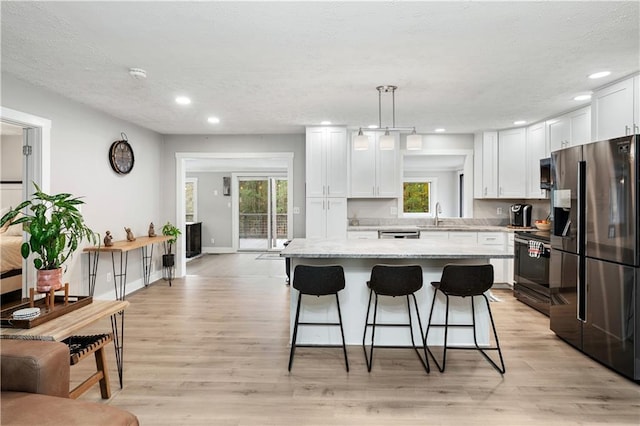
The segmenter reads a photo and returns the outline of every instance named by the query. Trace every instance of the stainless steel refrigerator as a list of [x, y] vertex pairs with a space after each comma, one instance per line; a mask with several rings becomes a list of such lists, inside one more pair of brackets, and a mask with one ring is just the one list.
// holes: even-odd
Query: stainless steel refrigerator
[[639, 194], [639, 173], [638, 162], [640, 134], [623, 137], [565, 149], [552, 153], [552, 214], [550, 276], [550, 316], [551, 328], [558, 336], [598, 361], [633, 380], [640, 381], [640, 298], [638, 294], [640, 258], [638, 226], [640, 222], [638, 206]]

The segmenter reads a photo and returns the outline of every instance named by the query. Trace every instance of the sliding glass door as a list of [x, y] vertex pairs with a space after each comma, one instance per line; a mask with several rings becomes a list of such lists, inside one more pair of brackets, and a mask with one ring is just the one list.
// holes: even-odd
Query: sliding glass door
[[238, 178], [239, 194], [239, 221], [239, 250], [246, 251], [257, 251], [278, 250], [282, 249], [287, 238], [287, 181], [286, 177], [270, 176], [250, 176]]

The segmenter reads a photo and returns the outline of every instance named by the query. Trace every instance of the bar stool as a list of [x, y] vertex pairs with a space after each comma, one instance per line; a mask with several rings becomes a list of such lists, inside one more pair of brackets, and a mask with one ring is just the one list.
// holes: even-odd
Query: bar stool
[[[368, 370], [371, 371], [373, 361], [374, 341], [376, 327], [410, 327], [412, 345], [426, 372], [430, 372], [429, 363], [423, 340], [422, 345], [424, 352], [424, 361], [415, 344], [413, 333], [413, 324], [411, 316], [411, 308], [409, 296], [412, 296], [420, 330], [420, 336], [422, 340], [423, 332], [415, 292], [422, 288], [423, 282], [422, 268], [418, 265], [383, 265], [377, 264], [372, 269], [370, 281], [366, 282], [370, 292], [362, 343]], [[377, 324], [378, 296], [387, 296], [396, 297], [405, 296], [407, 303], [408, 323], [387, 323]], [[366, 337], [368, 326], [372, 329], [371, 336], [370, 355], [368, 355], [366, 345]], [[373, 322], [369, 323], [371, 300], [375, 294], [375, 299], [373, 317]]]
[[[484, 293], [492, 287], [494, 275], [492, 265], [465, 265], [449, 264], [444, 267], [440, 282], [432, 282], [431, 284], [434, 288], [434, 295], [425, 337], [425, 346], [429, 354], [433, 359], [440, 372], [444, 372], [446, 361], [447, 349], [465, 349], [478, 350], [491, 365], [501, 374], [505, 374], [505, 368], [494, 321], [492, 315], [489, 301]], [[477, 340], [474, 300], [475, 296], [481, 296], [485, 301], [492, 327], [496, 346], [492, 347], [479, 347]], [[469, 297], [471, 302], [472, 324], [449, 324], [449, 296], [463, 297]], [[475, 347], [447, 346], [448, 331], [450, 327], [472, 327]], [[431, 327], [444, 327], [444, 343], [442, 365], [440, 365], [427, 344], [428, 335]], [[446, 301], [445, 324], [439, 323], [435, 324], [431, 322], [438, 291], [445, 295]], [[497, 350], [500, 358], [500, 367], [486, 354], [487, 350]]]
[[[296, 345], [298, 326], [339, 326], [342, 338], [342, 345], [347, 373], [349, 371], [349, 367], [343, 328], [338, 292], [345, 288], [345, 280], [343, 266], [335, 265], [322, 266], [298, 265], [294, 268], [293, 287], [299, 292], [289, 361], [288, 370], [291, 371], [296, 346], [312, 346], [310, 345]], [[338, 312], [338, 316], [339, 322], [328, 323], [324, 322], [299, 322], [299, 318], [302, 295], [307, 295], [320, 296], [335, 295]], [[335, 347], [335, 345], [311, 345], [322, 347]]]

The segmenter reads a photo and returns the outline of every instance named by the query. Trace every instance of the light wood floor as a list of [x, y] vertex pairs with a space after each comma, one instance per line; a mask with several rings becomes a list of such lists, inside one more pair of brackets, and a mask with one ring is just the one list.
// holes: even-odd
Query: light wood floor
[[[127, 409], [136, 414], [143, 425], [541, 425], [640, 424], [640, 386], [607, 369], [561, 341], [548, 328], [548, 318], [515, 300], [507, 290], [493, 292], [504, 301], [491, 303], [508, 370], [502, 378], [476, 351], [453, 351], [448, 358], [446, 373], [425, 374], [413, 351], [402, 349], [377, 350], [372, 372], [367, 373], [361, 346], [349, 347], [350, 372], [346, 374], [340, 349], [298, 348], [292, 372], [287, 373], [288, 343], [289, 288], [285, 285], [284, 260], [256, 259], [257, 254], [208, 255], [189, 264], [189, 277], [173, 281], [173, 288], [162, 280], [127, 297], [132, 306], [126, 311], [124, 389], [119, 389], [113, 351], [108, 351], [113, 395], [107, 403]], [[72, 368], [72, 377], [75, 382], [89, 374], [93, 362], [88, 359]], [[96, 385], [81, 400], [100, 401], [99, 389]], [[109, 330], [108, 321], [92, 327], [93, 331]]]

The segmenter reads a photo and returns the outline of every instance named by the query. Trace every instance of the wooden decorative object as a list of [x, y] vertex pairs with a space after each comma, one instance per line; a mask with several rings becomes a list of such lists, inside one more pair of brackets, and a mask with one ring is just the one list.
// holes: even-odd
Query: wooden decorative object
[[149, 226], [148, 232], [148, 236], [151, 237], [155, 237], [156, 235], [153, 222], [151, 222]]
[[130, 228], [126, 227], [123, 229], [125, 229], [127, 237], [127, 241], [135, 241], [136, 239], [133, 234], [133, 233]]
[[112, 240], [113, 238], [110, 231], [108, 230], [107, 229], [104, 239], [104, 245], [105, 247], [109, 247], [113, 246], [113, 242]]

